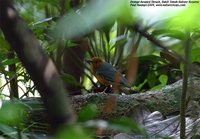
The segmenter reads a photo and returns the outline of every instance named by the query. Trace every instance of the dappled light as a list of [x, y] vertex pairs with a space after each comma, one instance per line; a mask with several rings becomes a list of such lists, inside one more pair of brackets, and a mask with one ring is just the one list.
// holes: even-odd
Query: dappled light
[[49, 59], [45, 67], [44, 72], [44, 77], [46, 81], [51, 81], [53, 75], [57, 73], [55, 72], [57, 72], [55, 66], [54, 68], [53, 62]]
[[11, 18], [15, 18], [16, 16], [16, 15], [13, 9], [9, 8], [8, 7], [7, 12], [9, 17]]
[[198, 19], [200, 15], [199, 10], [200, 7], [198, 3], [197, 5], [192, 5], [187, 7], [185, 10], [178, 13], [174, 14], [174, 16], [170, 22], [169, 21], [169, 26], [172, 28], [184, 29], [185, 30], [191, 31], [197, 28], [199, 28], [200, 25], [199, 22], [196, 22], [196, 19]]

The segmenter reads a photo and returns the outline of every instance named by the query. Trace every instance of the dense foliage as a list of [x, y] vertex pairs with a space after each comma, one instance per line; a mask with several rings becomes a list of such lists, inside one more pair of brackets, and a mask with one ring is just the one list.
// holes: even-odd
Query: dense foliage
[[[132, 83], [131, 91], [125, 93], [137, 93], [152, 90], [159, 89], [182, 78], [183, 64], [187, 63], [191, 67], [190, 74], [194, 76], [196, 72], [192, 64], [199, 64], [200, 60], [200, 32], [199, 27], [200, 23], [196, 19], [200, 17], [199, 6], [190, 6], [179, 12], [175, 13], [163, 20], [156, 20], [151, 23], [146, 22], [145, 19], [141, 19], [137, 16], [134, 8], [129, 6], [129, 2], [122, 0], [97, 1], [77, 0], [73, 0], [69, 1], [65, 0], [34, 0], [30, 1], [24, 0], [16, 0], [15, 5], [20, 14], [39, 41], [43, 49], [53, 60], [66, 86], [69, 91], [70, 95], [85, 93], [98, 92], [97, 89], [100, 86], [93, 76], [89, 65], [84, 62], [85, 59], [90, 59], [95, 56], [98, 56], [113, 64], [113, 66], [120, 70]], [[0, 38], [0, 97], [2, 101], [9, 99], [16, 100], [39, 95], [31, 79], [15, 53], [10, 47], [1, 31]], [[19, 102], [16, 104], [6, 104], [0, 111], [0, 130], [3, 136], [11, 138], [28, 138], [29, 127], [23, 127], [21, 120], [26, 121], [26, 110], [29, 107]], [[61, 138], [64, 136], [70, 138], [92, 138], [94, 135], [94, 128], [99, 127], [98, 121], [93, 120], [88, 123], [89, 120], [95, 118], [97, 109], [93, 105], [87, 107], [81, 111], [78, 124], [73, 126], [66, 132], [60, 131], [57, 136]], [[103, 121], [110, 128], [114, 130], [129, 131], [145, 132], [141, 129], [131, 120], [126, 118], [123, 118], [118, 121], [113, 120], [112, 122]], [[190, 45], [189, 55], [189, 59], [184, 59], [184, 47], [188, 40]]]

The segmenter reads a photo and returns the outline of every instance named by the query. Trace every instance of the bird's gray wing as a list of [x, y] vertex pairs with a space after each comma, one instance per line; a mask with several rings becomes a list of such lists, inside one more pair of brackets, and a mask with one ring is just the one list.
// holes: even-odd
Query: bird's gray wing
[[104, 62], [101, 67], [97, 69], [96, 73], [101, 76], [105, 79], [111, 82], [114, 82], [115, 81], [116, 73], [117, 75], [117, 70], [113, 68], [114, 67], [110, 64], [106, 62]]
[[[117, 70], [110, 64], [106, 62], [105, 61], [103, 65], [102, 63], [102, 66], [98, 69], [97, 69], [96, 73], [101, 76], [105, 79], [113, 83], [114, 82], [116, 81]], [[120, 84], [122, 84], [128, 87], [130, 87], [129, 83], [128, 83], [127, 79], [122, 76], [120, 82]]]

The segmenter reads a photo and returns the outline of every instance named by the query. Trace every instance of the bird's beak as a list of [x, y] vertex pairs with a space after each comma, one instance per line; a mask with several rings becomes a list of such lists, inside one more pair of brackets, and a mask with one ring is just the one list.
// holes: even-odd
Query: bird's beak
[[92, 62], [92, 60], [84, 60], [88, 63], [91, 64]]

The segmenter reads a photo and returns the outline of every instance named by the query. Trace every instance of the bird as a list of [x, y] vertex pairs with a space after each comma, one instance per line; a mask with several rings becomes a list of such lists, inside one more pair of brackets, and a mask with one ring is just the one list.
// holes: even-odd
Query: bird
[[[128, 87], [129, 88], [131, 87], [128, 81], [125, 77], [123, 77], [121, 73], [117, 70], [109, 63], [98, 57], [94, 57], [90, 60], [87, 60], [87, 62], [91, 65], [91, 69], [93, 74], [100, 83], [107, 87], [110, 85], [112, 85], [116, 83], [117, 83], [122, 86]], [[105, 91], [107, 88], [104, 90]]]

